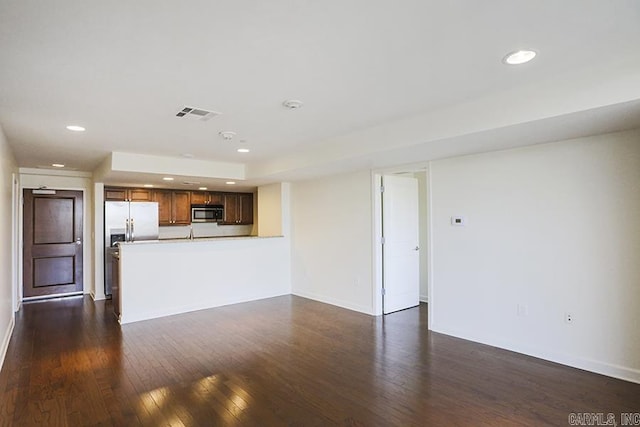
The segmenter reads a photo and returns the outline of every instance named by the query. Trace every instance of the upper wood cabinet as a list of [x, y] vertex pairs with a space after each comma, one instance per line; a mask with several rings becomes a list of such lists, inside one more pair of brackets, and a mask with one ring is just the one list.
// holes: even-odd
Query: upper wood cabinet
[[189, 225], [191, 222], [191, 193], [188, 191], [174, 190], [154, 190], [153, 195], [154, 201], [158, 202], [159, 216], [159, 225]]
[[148, 189], [131, 188], [111, 187], [105, 187], [104, 196], [105, 201], [152, 201], [152, 190]]
[[199, 191], [191, 191], [191, 204], [212, 205], [224, 205], [224, 197], [222, 193], [211, 192]]
[[225, 209], [224, 214], [224, 224], [253, 224], [253, 193], [224, 193], [224, 205]]
[[191, 204], [212, 205], [224, 205], [224, 219], [220, 224], [230, 225], [253, 224], [253, 193], [231, 193], [159, 189], [130, 188], [118, 187], [105, 187], [104, 194], [105, 201], [153, 201], [158, 202], [159, 216], [159, 226], [178, 225], [191, 225]]

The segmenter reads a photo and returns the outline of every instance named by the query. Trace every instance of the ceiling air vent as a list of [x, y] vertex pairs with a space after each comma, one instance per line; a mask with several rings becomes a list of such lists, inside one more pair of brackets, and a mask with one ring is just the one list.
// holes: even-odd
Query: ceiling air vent
[[189, 118], [204, 121], [208, 120], [213, 117], [222, 114], [214, 111], [210, 111], [199, 108], [185, 106], [185, 107], [180, 110], [176, 115], [176, 117], [183, 118]]

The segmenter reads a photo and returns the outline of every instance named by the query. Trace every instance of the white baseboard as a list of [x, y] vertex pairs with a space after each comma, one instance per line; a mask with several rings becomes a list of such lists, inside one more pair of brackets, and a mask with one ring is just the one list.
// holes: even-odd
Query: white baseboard
[[438, 328], [431, 328], [432, 331], [475, 342], [530, 356], [571, 367], [627, 381], [640, 384], [640, 370], [629, 367], [584, 358], [556, 352], [543, 350], [514, 343], [509, 343], [499, 339], [493, 339], [489, 337], [471, 336], [454, 331]]
[[363, 306], [345, 301], [312, 293], [301, 291], [294, 290], [291, 294], [294, 295], [313, 300], [333, 305], [350, 310], [359, 312], [370, 315], [375, 315], [372, 307]]
[[90, 293], [90, 295], [93, 301], [98, 301], [107, 299], [105, 295], [97, 296], [96, 295], [92, 290]]
[[2, 367], [5, 359], [9, 344], [15, 324], [15, 315], [12, 313], [10, 321], [6, 330], [4, 336], [0, 349], [0, 370]]

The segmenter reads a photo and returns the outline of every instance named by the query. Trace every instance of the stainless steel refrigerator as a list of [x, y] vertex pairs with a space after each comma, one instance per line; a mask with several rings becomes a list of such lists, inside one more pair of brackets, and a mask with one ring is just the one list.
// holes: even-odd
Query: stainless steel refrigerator
[[157, 240], [159, 232], [158, 211], [158, 202], [105, 202], [104, 228], [105, 232], [105, 293], [107, 296], [112, 294], [112, 275], [113, 251], [117, 250], [117, 242], [131, 242], [149, 240]]

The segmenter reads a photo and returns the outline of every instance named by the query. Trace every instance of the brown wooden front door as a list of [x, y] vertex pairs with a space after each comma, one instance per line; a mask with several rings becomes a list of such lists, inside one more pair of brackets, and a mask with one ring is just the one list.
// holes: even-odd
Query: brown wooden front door
[[79, 191], [45, 190], [24, 189], [24, 195], [23, 293], [24, 297], [37, 297], [83, 291], [83, 194]]

